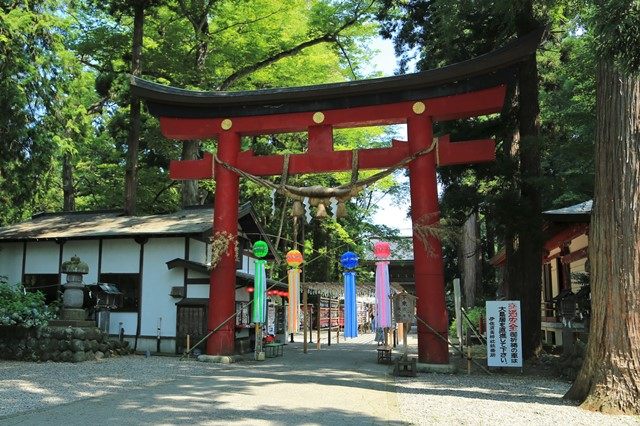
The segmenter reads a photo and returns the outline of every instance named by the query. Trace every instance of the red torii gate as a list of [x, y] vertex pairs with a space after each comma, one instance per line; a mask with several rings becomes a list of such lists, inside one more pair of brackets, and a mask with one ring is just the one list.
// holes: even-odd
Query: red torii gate
[[[185, 140], [215, 138], [219, 141], [217, 155], [220, 160], [256, 176], [282, 175], [284, 159], [282, 155], [255, 156], [251, 150], [240, 152], [241, 136], [307, 131], [308, 135], [308, 152], [289, 156], [288, 174], [346, 171], [352, 170], [352, 151], [333, 151], [333, 128], [342, 128], [407, 123], [408, 142], [393, 141], [391, 147], [358, 151], [358, 169], [385, 169], [432, 145], [433, 122], [480, 116], [501, 111], [508, 82], [514, 77], [517, 64], [534, 53], [542, 35], [539, 30], [503, 48], [471, 60], [434, 70], [403, 76], [308, 87], [241, 92], [193, 92], [159, 85], [132, 77], [132, 93], [147, 100], [149, 111], [159, 118], [162, 132], [167, 138]], [[491, 139], [454, 142], [445, 136], [439, 138], [435, 150], [417, 158], [409, 164], [412, 221], [424, 225], [437, 223], [439, 219], [436, 173], [437, 166], [493, 161], [496, 143]], [[443, 336], [447, 335], [448, 324], [445, 302], [442, 253], [440, 242], [435, 237], [429, 237], [430, 255], [419, 235], [413, 235], [417, 315]], [[215, 163], [211, 154], [205, 154], [202, 160], [172, 161], [170, 173], [172, 179], [215, 179], [214, 234], [225, 232], [237, 238], [239, 191], [239, 175]], [[231, 246], [211, 274], [208, 319], [208, 330], [216, 328], [235, 312], [235, 260]], [[434, 363], [448, 363], [448, 348], [446, 342], [418, 322], [419, 361]], [[234, 322], [227, 322], [207, 340], [207, 352], [211, 354], [231, 354], [234, 350]]]

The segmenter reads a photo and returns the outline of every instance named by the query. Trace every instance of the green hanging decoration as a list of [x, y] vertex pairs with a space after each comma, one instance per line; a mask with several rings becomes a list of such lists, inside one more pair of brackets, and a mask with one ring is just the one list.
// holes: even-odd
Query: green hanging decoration
[[[254, 323], [264, 323], [266, 318], [266, 260], [262, 259], [256, 259], [255, 262], [253, 302], [253, 314], [252, 318]], [[253, 250], [254, 255], [259, 258], [262, 258], [266, 256], [268, 252], [268, 247], [266, 242], [260, 240], [254, 243]]]

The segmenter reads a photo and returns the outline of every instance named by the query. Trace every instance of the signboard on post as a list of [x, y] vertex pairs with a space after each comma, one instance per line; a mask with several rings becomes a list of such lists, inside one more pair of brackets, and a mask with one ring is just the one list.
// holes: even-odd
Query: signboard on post
[[522, 367], [522, 338], [520, 301], [486, 301], [487, 330], [487, 362], [489, 367]]

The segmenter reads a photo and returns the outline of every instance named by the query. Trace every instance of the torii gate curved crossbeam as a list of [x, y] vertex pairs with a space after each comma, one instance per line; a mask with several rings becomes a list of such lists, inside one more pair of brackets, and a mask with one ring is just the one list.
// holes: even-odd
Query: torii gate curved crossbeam
[[[281, 175], [283, 167], [283, 155], [256, 156], [250, 151], [240, 152], [240, 136], [306, 131], [309, 139], [307, 152], [290, 156], [289, 174], [352, 170], [352, 151], [333, 151], [333, 128], [406, 123], [408, 128], [408, 142], [394, 141], [391, 147], [359, 151], [359, 169], [377, 169], [389, 167], [432, 144], [432, 122], [491, 114], [502, 111], [507, 86], [515, 77], [519, 63], [534, 55], [543, 33], [539, 30], [495, 51], [467, 61], [420, 73], [393, 77], [314, 86], [241, 92], [195, 92], [160, 85], [132, 77], [131, 88], [133, 94], [145, 99], [150, 113], [159, 118], [163, 135], [172, 139], [188, 140], [210, 138], [218, 138], [218, 157], [223, 161], [251, 174], [262, 176]], [[411, 209], [413, 224], [430, 225], [439, 221], [436, 175], [436, 166], [491, 161], [495, 158], [495, 142], [491, 139], [450, 143], [448, 137], [439, 138], [437, 150], [414, 160], [409, 164], [411, 192]], [[442, 252], [437, 238], [429, 237], [429, 251], [414, 232], [414, 261], [418, 316], [445, 337], [448, 324], [445, 303]], [[202, 160], [172, 162], [170, 172], [173, 179], [216, 179], [216, 193], [214, 205], [214, 235], [224, 232], [237, 238], [239, 176], [227, 169], [214, 164], [212, 156], [207, 154]], [[211, 331], [233, 314], [235, 309], [235, 261], [232, 246], [211, 273], [208, 327]], [[423, 362], [448, 363], [448, 345], [419, 322], [418, 327], [419, 360]], [[228, 322], [207, 340], [207, 352], [211, 354], [229, 354], [234, 352], [234, 323]]]

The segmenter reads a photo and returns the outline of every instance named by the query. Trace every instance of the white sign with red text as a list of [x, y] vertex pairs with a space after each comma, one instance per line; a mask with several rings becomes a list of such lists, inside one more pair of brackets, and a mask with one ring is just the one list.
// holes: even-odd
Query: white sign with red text
[[486, 308], [487, 340], [487, 356], [488, 366], [493, 367], [522, 367], [522, 341], [520, 301], [486, 301]]

